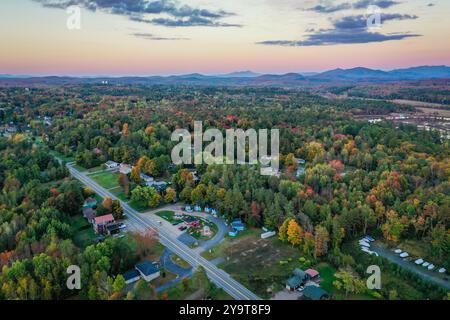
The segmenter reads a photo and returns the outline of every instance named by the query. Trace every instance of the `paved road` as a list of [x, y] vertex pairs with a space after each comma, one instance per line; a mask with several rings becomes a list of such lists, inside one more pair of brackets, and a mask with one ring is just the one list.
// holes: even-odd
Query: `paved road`
[[384, 247], [374, 243], [372, 250], [376, 252], [381, 256], [396, 264], [415, 273], [420, 277], [426, 281], [432, 282], [449, 290], [450, 288], [450, 282], [444, 280], [432, 274], [427, 272], [424, 267], [414, 265], [414, 262], [405, 260], [401, 258], [396, 254], [390, 250]]
[[177, 275], [177, 278], [170, 281], [161, 286], [156, 289], [157, 293], [160, 293], [180, 282], [183, 278], [192, 276], [192, 268], [184, 268], [173, 262], [171, 258], [173, 254], [169, 249], [165, 249], [160, 259], [160, 264], [168, 271], [172, 273]]
[[170, 250], [194, 267], [202, 265], [211, 280], [235, 299], [240, 300], [259, 300], [260, 298], [241, 284], [235, 280], [228, 274], [203, 257], [197, 252], [191, 249], [176, 239], [172, 230], [163, 224], [161, 226], [154, 218], [141, 214], [119, 199], [113, 194], [98, 184], [83, 173], [75, 169], [72, 162], [66, 165], [73, 177], [77, 179], [103, 197], [109, 197], [115, 200], [119, 200], [128, 218], [134, 222], [145, 227], [158, 229], [160, 242]]

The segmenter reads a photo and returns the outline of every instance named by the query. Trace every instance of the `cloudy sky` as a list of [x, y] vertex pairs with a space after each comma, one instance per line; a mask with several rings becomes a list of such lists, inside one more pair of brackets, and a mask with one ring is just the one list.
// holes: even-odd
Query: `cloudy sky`
[[[337, 67], [346, 68], [360, 66], [383, 69], [420, 65], [450, 65], [450, 0], [273, 0], [95, 0], [0, 0], [0, 37], [2, 45], [0, 52], [0, 73], [48, 75], [126, 75], [177, 74], [195, 72], [212, 74], [244, 70], [269, 73], [320, 71]], [[68, 29], [67, 21], [73, 24], [77, 20], [66, 9], [72, 6], [79, 6], [81, 29]], [[380, 11], [381, 25], [377, 26], [373, 13]]]

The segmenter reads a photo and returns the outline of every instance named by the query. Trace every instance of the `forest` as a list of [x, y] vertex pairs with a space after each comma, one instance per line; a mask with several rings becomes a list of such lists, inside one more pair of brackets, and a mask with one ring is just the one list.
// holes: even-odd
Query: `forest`
[[[120, 295], [124, 287], [123, 279], [113, 276], [124, 271], [138, 259], [137, 246], [149, 239], [115, 238], [83, 248], [73, 242], [74, 233], [70, 218], [80, 213], [82, 202], [93, 193], [69, 177], [67, 169], [53, 155], [87, 169], [98, 167], [109, 160], [134, 165], [129, 178], [121, 174], [118, 182], [124, 189], [125, 197], [146, 206], [155, 208], [178, 199], [184, 203], [217, 208], [228, 221], [239, 218], [252, 227], [276, 230], [281, 241], [296, 248], [308, 257], [330, 261], [337, 267], [348, 265], [348, 253], [341, 250], [346, 244], [369, 233], [393, 245], [409, 240], [426, 246], [426, 254], [450, 270], [450, 143], [434, 131], [422, 131], [411, 125], [396, 126], [388, 122], [374, 124], [352, 120], [354, 113], [381, 114], [400, 111], [407, 107], [380, 101], [336, 100], [326, 99], [313, 93], [295, 89], [167, 86], [147, 86], [70, 85], [39, 88], [10, 88], [0, 91], [1, 108], [0, 119], [3, 129], [16, 128], [14, 134], [0, 138], [0, 268], [0, 299], [65, 299], [72, 295], [65, 288], [65, 268], [75, 262], [90, 271], [83, 278], [84, 288], [79, 297], [94, 299], [140, 298]], [[185, 128], [192, 132], [194, 121], [202, 121], [204, 130], [215, 127], [224, 132], [228, 128], [280, 129], [280, 176], [262, 176], [257, 165], [223, 165], [173, 166], [170, 157], [174, 143], [170, 138], [174, 129]], [[142, 186], [141, 173], [170, 181], [171, 186], [163, 190]], [[195, 169], [200, 179], [196, 182], [189, 173]], [[298, 159], [305, 159], [305, 164], [299, 164]]]

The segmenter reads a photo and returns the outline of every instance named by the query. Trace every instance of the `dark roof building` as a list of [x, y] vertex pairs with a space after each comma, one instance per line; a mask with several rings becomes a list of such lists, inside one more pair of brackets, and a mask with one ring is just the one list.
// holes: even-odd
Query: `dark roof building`
[[140, 273], [136, 270], [130, 270], [122, 274], [123, 278], [124, 277], [126, 284], [132, 283], [135, 282], [140, 279]]
[[136, 269], [147, 282], [148, 282], [160, 276], [160, 271], [159, 264], [155, 262], [145, 261], [140, 263], [135, 266]]
[[329, 295], [326, 291], [319, 287], [314, 285], [310, 285], [312, 286], [308, 286], [304, 289], [302, 299], [309, 300], [323, 300], [328, 299]]

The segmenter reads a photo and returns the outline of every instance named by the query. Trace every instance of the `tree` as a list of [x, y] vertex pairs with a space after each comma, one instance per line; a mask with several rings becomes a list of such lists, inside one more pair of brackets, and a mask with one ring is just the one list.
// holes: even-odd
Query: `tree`
[[332, 284], [339, 290], [345, 290], [345, 298], [347, 299], [349, 293], [356, 294], [360, 293], [364, 291], [366, 287], [366, 285], [363, 280], [359, 279], [350, 269], [341, 269], [335, 274], [336, 280]]
[[287, 240], [294, 246], [295, 246], [299, 245], [302, 241], [304, 235], [302, 229], [294, 219], [291, 219], [288, 224], [287, 233]]
[[313, 254], [317, 257], [321, 256], [327, 253], [328, 249], [329, 234], [327, 230], [327, 229], [320, 225], [317, 225], [315, 229], [315, 254]]
[[111, 212], [112, 208], [112, 205], [113, 201], [110, 197], [106, 196], [108, 197], [105, 197], [102, 203], [102, 206], [109, 212]]
[[131, 192], [132, 196], [131, 197], [132, 201], [138, 202], [138, 203], [152, 207], [156, 207], [160, 203], [161, 197], [158, 192], [154, 188], [150, 187], [144, 187], [138, 186]]
[[114, 281], [113, 286], [114, 292], [119, 293], [121, 293], [126, 287], [126, 283], [124, 277], [120, 274], [119, 274]]
[[137, 184], [140, 184], [141, 182], [140, 170], [139, 167], [136, 166], [131, 169], [130, 177], [133, 182]]
[[167, 203], [172, 203], [175, 199], [176, 197], [176, 193], [174, 189], [170, 187], [168, 188], [167, 188], [165, 192], [164, 201]]
[[129, 127], [128, 123], [125, 123], [123, 126], [122, 130], [122, 134], [124, 137], [128, 137], [129, 133]]
[[124, 210], [119, 200], [113, 200], [111, 206], [111, 212], [115, 220], [120, 220], [124, 218]]
[[123, 188], [125, 196], [129, 196], [130, 189], [128, 176], [124, 174], [121, 173], [119, 176], [119, 185]]
[[288, 237], [287, 233], [288, 229], [288, 226], [291, 219], [289, 218], [285, 220], [279, 229], [278, 234], [279, 239], [283, 242], [287, 241]]

